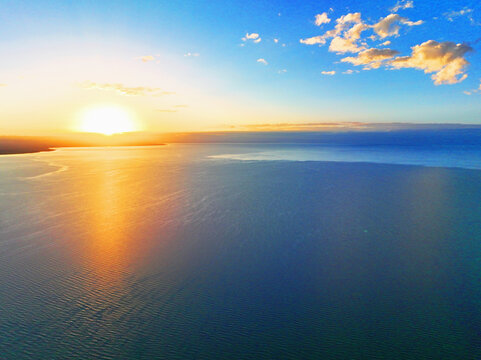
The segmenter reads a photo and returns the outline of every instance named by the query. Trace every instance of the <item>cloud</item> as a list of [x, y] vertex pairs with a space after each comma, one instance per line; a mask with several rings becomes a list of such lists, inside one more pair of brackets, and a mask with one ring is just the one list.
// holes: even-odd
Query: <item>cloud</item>
[[[388, 47], [392, 42], [384, 38], [400, 35], [401, 26], [413, 27], [423, 24], [423, 20], [414, 21], [393, 13], [381, 18], [374, 24], [365, 23], [361, 17], [361, 12], [345, 14], [336, 19], [334, 28], [326, 31], [321, 35], [300, 39], [300, 43], [307, 45], [324, 45], [329, 42], [329, 51], [339, 54], [352, 53], [358, 55], [345, 57], [340, 61], [363, 67], [364, 70], [379, 68], [384, 65], [389, 69], [414, 68], [432, 74], [431, 77], [436, 85], [457, 83], [462, 81], [468, 76], [465, 72], [469, 64], [464, 55], [473, 49], [469, 44], [456, 44], [452, 42], [438, 42], [430, 40], [411, 48], [413, 52], [408, 56], [400, 56], [397, 50], [379, 47]], [[399, 0], [391, 10], [413, 8], [413, 2], [409, 0]], [[472, 14], [472, 9], [465, 8], [461, 11], [449, 13], [449, 17]], [[367, 39], [377, 42], [373, 47], [368, 45]], [[368, 30], [372, 31], [367, 37], [363, 36], [364, 32]], [[349, 70], [344, 74], [353, 74]], [[472, 43], [473, 46], [481, 38]]]
[[282, 69], [277, 72], [280, 74], [282, 74], [287, 72], [287, 70], [286, 69]]
[[402, 10], [410, 8], [414, 8], [413, 1], [407, 0], [398, 0], [395, 6], [394, 6], [389, 10], [394, 13], [400, 11], [398, 10]]
[[184, 57], [197, 57], [201, 55], [198, 53], [193, 53], [189, 52], [185, 54], [184, 53]]
[[[415, 26], [423, 24], [422, 20], [414, 22], [397, 14], [390, 14], [383, 18], [373, 25], [369, 25], [363, 22], [361, 18], [361, 12], [349, 13], [338, 18], [334, 29], [328, 30], [324, 34], [303, 39], [300, 39], [300, 43], [307, 45], [322, 45], [326, 44], [327, 40], [332, 38], [329, 47], [329, 51], [339, 53], [348, 53], [346, 52], [357, 53], [366, 50], [366, 44], [361, 41], [361, 36], [364, 31], [371, 29], [378, 35], [371, 35], [371, 40], [376, 40], [378, 38], [383, 39], [389, 36], [399, 36], [400, 25]], [[400, 1], [396, 6], [400, 8], [408, 7], [412, 7], [412, 1]], [[316, 21], [327, 18], [327, 13], [324, 13], [316, 15]], [[391, 42], [383, 42], [384, 47]]]
[[178, 105], [174, 105], [175, 108], [186, 108], [189, 106], [185, 104], [180, 104]]
[[259, 43], [261, 40], [261, 38], [258, 33], [250, 33], [252, 34], [246, 33], [245, 37], [244, 37], [241, 39], [245, 42], [249, 40], [251, 40], [255, 43]]
[[478, 88], [470, 90], [463, 91], [463, 93], [467, 95], [471, 95], [477, 93], [481, 93], [481, 78], [480, 80], [480, 84]]
[[261, 58], [257, 59], [258, 64], [259, 63], [262, 63], [264, 65], [268, 65], [268, 63], [265, 59]]
[[324, 36], [322, 35], [318, 35], [320, 36], [315, 36], [310, 38], [302, 39], [300, 39], [300, 43], [307, 45], [312, 45], [319, 44], [324, 45], [326, 42], [326, 40]]
[[258, 38], [259, 38], [259, 34], [257, 33], [250, 33], [252, 34], [247, 33], [246, 34], [245, 38], [242, 39], [247, 39], [245, 40], [250, 39], [254, 40]]
[[429, 40], [419, 45], [412, 47], [412, 53], [410, 56], [398, 57], [391, 61], [390, 64], [393, 68], [413, 68], [422, 70], [426, 73], [433, 73], [432, 78], [435, 85], [448, 84], [453, 84], [458, 83], [466, 79], [468, 75], [464, 73], [469, 62], [463, 57], [469, 52], [473, 50], [469, 45], [463, 44], [457, 44], [448, 41], [444, 42], [438, 42], [433, 40]]
[[339, 24], [353, 23], [357, 23], [361, 22], [361, 13], [359, 12], [355, 13], [349, 13], [340, 17], [335, 21]]
[[0, 87], [5, 87], [8, 85], [4, 83], [0, 83]]
[[[323, 122], [301, 123], [276, 123], [254, 124], [241, 125], [237, 126], [228, 125], [229, 128], [247, 129], [253, 131], [290, 131], [289, 137], [292, 139], [293, 131], [340, 131], [344, 130], [349, 131], [380, 131], [411, 130], [419, 130], [424, 129], [431, 130], [454, 129], [470, 129], [475, 128], [479, 129], [481, 125], [465, 124], [431, 124], [409, 123], [386, 123], [364, 122]], [[304, 142], [313, 142], [312, 133], [304, 139]], [[319, 133], [321, 140], [322, 138], [322, 133]], [[238, 137], [235, 141], [239, 141]], [[278, 137], [278, 134], [273, 135]], [[300, 137], [298, 139], [302, 141]]]
[[[357, 122], [313, 122], [311, 123], [274, 123], [254, 124], [250, 124], [235, 126], [234, 128], [244, 129], [252, 131], [324, 131], [336, 131], [345, 129], [346, 130], [352, 130], [357, 129], [370, 128], [372, 124]], [[231, 129], [232, 127], [230, 124], [229, 126]]]
[[321, 26], [322, 24], [326, 24], [330, 22], [331, 20], [326, 12], [322, 12], [324, 13], [318, 14], [315, 17], [315, 23], [317, 26]]
[[335, 75], [337, 73], [334, 71], [322, 71], [321, 74], [331, 76]]
[[346, 31], [342, 37], [337, 36], [333, 38], [329, 47], [329, 51], [339, 53], [352, 52], [354, 53], [362, 51], [366, 47], [357, 45], [357, 43], [361, 36], [361, 33], [369, 28], [369, 26], [361, 22], [354, 25]]
[[448, 21], [452, 22], [458, 17], [467, 16], [470, 21], [473, 22], [474, 22], [473, 18], [472, 17], [473, 9], [472, 9], [465, 7], [464, 8], [458, 11], [455, 11], [447, 12], [443, 14], [446, 18]]
[[363, 46], [359, 46], [356, 44], [356, 40], [355, 40], [348, 38], [338, 37], [333, 38], [329, 47], [329, 51], [339, 53], [343, 53], [350, 52], [354, 53], [362, 51], [362, 50], [366, 48]]
[[365, 50], [361, 52], [355, 57], [348, 57], [341, 59], [341, 62], [347, 62], [351, 63], [356, 66], [363, 65], [365, 66], [365, 69], [379, 68], [385, 60], [392, 58], [399, 53], [398, 51], [389, 49], [380, 49], [370, 48], [372, 49]]
[[276, 43], [280, 42], [279, 41], [279, 39], [275, 38], [272, 40]]
[[95, 89], [109, 91], [114, 91], [127, 96], [163, 95], [174, 94], [171, 92], [161, 92], [159, 88], [145, 87], [140, 86], [132, 87], [126, 86], [120, 83], [98, 83], [87, 81], [79, 84], [80, 87], [86, 89]]
[[[324, 34], [308, 38], [300, 39], [300, 43], [307, 45], [313, 45], [317, 44], [322, 45], [326, 44], [327, 40], [332, 38], [329, 48], [330, 52], [343, 53], [350, 52], [355, 53], [366, 50], [366, 44], [360, 41], [362, 33], [367, 30], [372, 29], [377, 34], [378, 38], [383, 39], [389, 36], [399, 36], [400, 24], [408, 26], [415, 26], [423, 24], [422, 20], [414, 22], [397, 14], [390, 14], [383, 18], [373, 25], [369, 25], [363, 22], [361, 18], [361, 12], [356, 13], [349, 13], [338, 18], [334, 29], [328, 30]], [[372, 35], [370, 40], [377, 40], [376, 35]]]
[[332, 38], [329, 48], [329, 51], [338, 53], [353, 52], [357, 52], [362, 51], [366, 47], [360, 46], [357, 43], [361, 36], [361, 33], [369, 28], [369, 26], [361, 21], [361, 13], [349, 13], [342, 16], [336, 20], [336, 24], [334, 29], [327, 31], [322, 35], [311, 37], [312, 38], [301, 39], [300, 42], [307, 45], [316, 45], [314, 44], [324, 45], [328, 39]]
[[345, 74], [350, 75], [354, 73], [360, 73], [358, 72], [360, 71], [356, 70], [349, 69], [345, 71], [341, 74]]
[[144, 56], [137, 57], [143, 62], [147, 62], [152, 61], [156, 58], [152, 55], [146, 55]]
[[381, 39], [385, 38], [389, 36], [399, 36], [400, 25], [398, 24], [403, 24], [409, 26], [417, 26], [423, 24], [423, 21], [421, 20], [413, 22], [408, 19], [397, 14], [388, 14], [385, 18], [381, 18], [379, 22], [371, 26], [374, 31]]
[[173, 113], [177, 112], [179, 110], [171, 109], [156, 109], [157, 112]]

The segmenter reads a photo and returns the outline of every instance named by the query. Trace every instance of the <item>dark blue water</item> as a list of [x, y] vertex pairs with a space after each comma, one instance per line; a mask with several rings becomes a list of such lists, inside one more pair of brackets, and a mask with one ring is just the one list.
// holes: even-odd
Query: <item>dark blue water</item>
[[64, 149], [49, 153], [0, 157], [0, 352], [5, 359], [155, 359], [210, 359], [217, 358], [266, 359], [480, 359], [481, 355], [481, 174], [477, 144], [441, 147], [357, 146], [267, 145], [231, 145], [173, 145], [149, 148]]

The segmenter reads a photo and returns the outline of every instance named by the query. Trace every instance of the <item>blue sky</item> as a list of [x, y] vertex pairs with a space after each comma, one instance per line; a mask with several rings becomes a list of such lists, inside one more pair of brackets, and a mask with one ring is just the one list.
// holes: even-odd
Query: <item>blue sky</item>
[[[22, 133], [71, 129], [78, 113], [95, 103], [107, 103], [128, 108], [143, 125], [143, 129], [155, 131], [172, 131], [242, 129], [244, 125], [344, 121], [481, 123], [481, 41], [481, 7], [478, 1], [349, 1], [1, 1], [0, 26], [2, 53], [0, 71], [0, 126], [7, 133]], [[348, 32], [356, 25], [363, 30], [357, 35]]]

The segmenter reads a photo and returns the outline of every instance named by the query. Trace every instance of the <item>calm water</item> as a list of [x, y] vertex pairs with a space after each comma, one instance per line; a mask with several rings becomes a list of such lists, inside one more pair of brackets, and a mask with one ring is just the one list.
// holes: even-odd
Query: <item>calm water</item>
[[171, 145], [148, 148], [65, 149], [49, 153], [0, 157], [0, 358], [5, 359], [217, 359], [481, 359], [481, 170], [481, 148], [474, 146], [440, 148], [370, 147], [291, 145]]

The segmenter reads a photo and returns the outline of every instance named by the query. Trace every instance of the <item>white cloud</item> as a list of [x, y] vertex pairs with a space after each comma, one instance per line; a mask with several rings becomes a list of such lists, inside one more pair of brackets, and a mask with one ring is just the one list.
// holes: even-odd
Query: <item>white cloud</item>
[[255, 43], [259, 43], [261, 40], [261, 38], [259, 34], [257, 33], [250, 33], [252, 34], [246, 33], [245, 37], [242, 38], [242, 41], [247, 42], [245, 41], [251, 40]]
[[275, 38], [272, 40], [276, 43], [280, 42], [279, 41], [279, 39]]
[[315, 23], [317, 26], [321, 26], [322, 24], [326, 24], [330, 22], [331, 20], [326, 12], [322, 12], [324, 13], [318, 14], [315, 17]]
[[419, 45], [412, 47], [412, 52], [411, 56], [398, 57], [390, 62], [390, 65], [397, 69], [402, 68], [413, 68], [422, 70], [426, 73], [434, 73], [431, 77], [436, 85], [458, 83], [466, 79], [468, 75], [464, 73], [469, 62], [464, 57], [468, 52], [473, 50], [469, 45], [463, 44], [457, 44], [448, 41], [444, 42], [437, 42], [433, 40], [429, 40]]
[[302, 39], [300, 39], [300, 43], [308, 45], [313, 45], [317, 44], [324, 45], [326, 42], [326, 40], [324, 36], [322, 35], [318, 35], [320, 36], [315, 36], [310, 38]]
[[395, 6], [390, 9], [390, 11], [394, 13], [400, 10], [402, 10], [415, 7], [414, 6], [413, 1], [409, 0], [398, 0]]
[[448, 21], [452, 22], [458, 17], [466, 16], [473, 22], [472, 14], [473, 10], [474, 9], [472, 9], [465, 7], [464, 8], [458, 11], [453, 11], [445, 13], [444, 14], [444, 15]]
[[264, 65], [268, 65], [268, 63], [265, 59], [261, 58], [257, 59], [258, 64], [259, 63], [262, 63]]
[[340, 37], [337, 37], [333, 38], [329, 47], [329, 51], [339, 53], [343, 53], [350, 52], [354, 53], [362, 51], [366, 47], [357, 45], [356, 40], [348, 38]]
[[331, 76], [335, 75], [337, 73], [334, 71], [321, 71], [321, 74]]
[[301, 43], [308, 45], [318, 44], [322, 45], [326, 43], [327, 39], [332, 38], [329, 48], [329, 51], [340, 53], [351, 52], [358, 52], [364, 49], [364, 47], [357, 44], [357, 41], [360, 39], [361, 33], [369, 28], [369, 26], [363, 23], [361, 19], [361, 13], [350, 13], [340, 17], [336, 21], [335, 28], [326, 32], [322, 35], [300, 40]]
[[282, 74], [287, 72], [287, 70], [286, 69], [282, 69], [277, 72], [280, 74]]
[[339, 24], [353, 23], [357, 23], [361, 22], [361, 13], [359, 12], [355, 13], [349, 13], [340, 17], [335, 21]]
[[361, 36], [361, 33], [369, 28], [369, 26], [361, 22], [359, 17], [359, 22], [352, 26], [352, 27], [345, 31], [342, 37], [338, 36], [334, 37], [330, 45], [329, 50], [333, 52], [341, 53], [350, 52], [360, 52], [366, 48], [363, 46], [359, 46], [357, 43]]
[[380, 44], [382, 46], [387, 46], [391, 44], [391, 41], [388, 40]]
[[338, 18], [334, 29], [327, 31], [322, 35], [300, 40], [301, 43], [308, 45], [316, 45], [314, 44], [324, 45], [328, 39], [332, 38], [329, 48], [329, 51], [338, 53], [353, 52], [359, 52], [366, 48], [357, 44], [362, 32], [370, 28], [368, 25], [362, 22], [361, 17], [361, 13], [349, 13]]
[[481, 93], [481, 78], [480, 80], [480, 84], [478, 88], [470, 90], [463, 91], [463, 93], [467, 95], [471, 95], [477, 93]]
[[348, 57], [341, 59], [341, 62], [347, 62], [351, 63], [356, 66], [363, 65], [365, 66], [365, 69], [371, 69], [380, 67], [384, 61], [392, 58], [399, 53], [398, 51], [389, 49], [380, 49], [370, 48], [372, 49], [365, 50], [361, 52], [355, 57]]
[[245, 39], [255, 39], [259, 38], [259, 34], [257, 33], [250, 33], [252, 34], [246, 33]]
[[[383, 18], [373, 25], [369, 25], [363, 22], [361, 18], [361, 13], [356, 13], [349, 13], [338, 18], [334, 29], [328, 30], [324, 34], [303, 39], [300, 39], [300, 43], [308, 45], [314, 45], [319, 44], [320, 46], [326, 44], [327, 40], [332, 38], [329, 48], [331, 52], [343, 53], [350, 52], [356, 53], [366, 49], [366, 44], [360, 41], [362, 33], [367, 30], [372, 29], [377, 34], [370, 37], [371, 40], [383, 39], [389, 36], [399, 36], [400, 25], [415, 26], [423, 24], [422, 20], [414, 22], [397, 14], [390, 14]], [[386, 42], [382, 45], [389, 45], [390, 43]]]
[[358, 72], [360, 71], [356, 70], [349, 69], [345, 71], [341, 74], [345, 74], [350, 75], [356, 73], [360, 73]]
[[201, 55], [198, 53], [193, 53], [189, 52], [185, 54], [184, 53], [184, 57], [197, 57]]
[[400, 25], [398, 24], [403, 24], [409, 26], [417, 26], [423, 24], [423, 21], [421, 20], [413, 22], [408, 19], [397, 14], [388, 14], [385, 18], [381, 18], [379, 22], [371, 26], [374, 31], [381, 39], [385, 38], [389, 36], [399, 36]]

